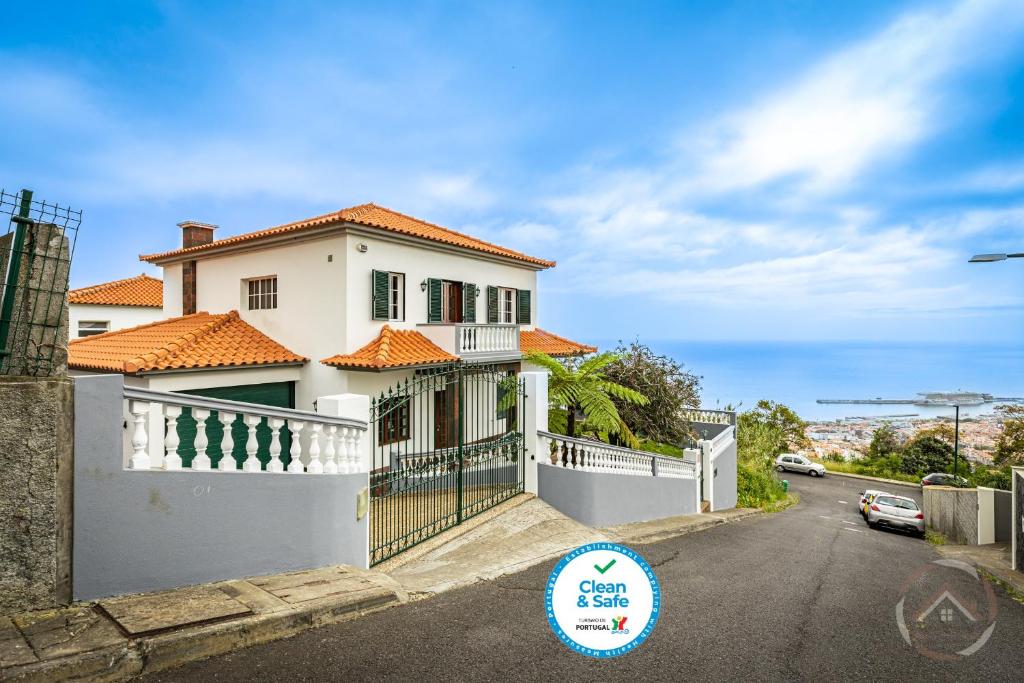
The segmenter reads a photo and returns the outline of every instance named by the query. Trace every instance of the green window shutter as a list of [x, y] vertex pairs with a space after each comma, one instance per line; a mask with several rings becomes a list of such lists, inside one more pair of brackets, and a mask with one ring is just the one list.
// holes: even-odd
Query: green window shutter
[[476, 306], [477, 288], [475, 284], [469, 283], [463, 283], [462, 287], [463, 299], [463, 322], [472, 323], [476, 323]]
[[374, 270], [372, 272], [372, 298], [371, 296], [372, 320], [389, 320], [389, 306], [390, 272]]
[[428, 323], [438, 323], [442, 321], [442, 283], [440, 279], [434, 279], [432, 278], [428, 280], [428, 314], [427, 319]]
[[531, 324], [531, 294], [530, 290], [517, 290], [517, 324]]
[[498, 288], [494, 286], [487, 286], [487, 323], [497, 323], [499, 315], [498, 306]]

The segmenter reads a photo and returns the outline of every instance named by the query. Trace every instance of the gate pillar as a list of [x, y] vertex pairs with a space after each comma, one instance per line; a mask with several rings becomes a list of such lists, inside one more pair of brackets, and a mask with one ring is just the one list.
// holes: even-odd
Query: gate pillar
[[523, 437], [525, 441], [525, 466], [524, 491], [536, 495], [538, 491], [538, 465], [541, 458], [546, 458], [547, 454], [542, 448], [538, 431], [548, 431], [548, 376], [546, 372], [531, 371], [519, 373], [524, 383], [525, 397], [525, 416], [523, 428]]

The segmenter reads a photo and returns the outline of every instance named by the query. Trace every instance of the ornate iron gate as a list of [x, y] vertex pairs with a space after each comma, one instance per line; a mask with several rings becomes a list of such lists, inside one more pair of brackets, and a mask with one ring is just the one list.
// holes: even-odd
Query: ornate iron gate
[[381, 562], [524, 491], [524, 386], [514, 366], [459, 364], [431, 370], [421, 370], [374, 399], [371, 408], [371, 472], [370, 565]]

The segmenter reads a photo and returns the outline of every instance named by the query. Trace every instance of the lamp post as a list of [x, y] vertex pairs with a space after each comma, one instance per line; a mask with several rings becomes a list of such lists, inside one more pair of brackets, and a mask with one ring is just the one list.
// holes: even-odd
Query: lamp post
[[1002, 261], [1013, 258], [1024, 258], [1024, 253], [1011, 253], [1009, 254], [1001, 253], [999, 254], [978, 254], [969, 259], [969, 263], [982, 263]]
[[[958, 462], [959, 440], [959, 415], [960, 407], [958, 403], [955, 407], [955, 423], [954, 446], [954, 464], [953, 473], [954, 477], [958, 477]], [[954, 481], [958, 481], [956, 478]]]

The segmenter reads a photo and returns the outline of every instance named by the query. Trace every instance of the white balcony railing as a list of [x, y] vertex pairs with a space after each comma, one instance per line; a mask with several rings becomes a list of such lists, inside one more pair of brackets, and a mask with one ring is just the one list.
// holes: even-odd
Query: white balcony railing
[[551, 466], [580, 471], [628, 475], [682, 478], [696, 478], [697, 466], [695, 462], [615, 446], [585, 439], [574, 438], [542, 431], [537, 433], [542, 443], [546, 446]]
[[420, 332], [438, 346], [449, 353], [465, 360], [500, 360], [517, 358], [521, 355], [520, 346], [519, 326], [514, 324], [461, 323], [427, 324], [417, 326]]
[[[123, 394], [126, 405], [126, 467], [135, 470], [166, 470], [272, 472], [319, 474], [345, 474], [366, 471], [360, 457], [360, 442], [366, 438], [367, 423], [323, 414], [182, 394], [125, 387]], [[282, 458], [282, 448], [287, 445], [287, 465]]]

